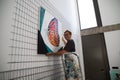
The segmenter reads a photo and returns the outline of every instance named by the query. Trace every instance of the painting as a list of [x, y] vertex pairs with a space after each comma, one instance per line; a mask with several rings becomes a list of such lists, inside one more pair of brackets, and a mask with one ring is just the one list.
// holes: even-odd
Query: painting
[[60, 22], [57, 18], [52, 15], [42, 7], [40, 7], [40, 22], [39, 20], [40, 24], [38, 31], [38, 45], [37, 50], [38, 48], [38, 54], [45, 54], [49, 52], [54, 52], [60, 49], [61, 47], [61, 39], [60, 41], [62, 31], [61, 28], [62, 30], [61, 26], [62, 27]]

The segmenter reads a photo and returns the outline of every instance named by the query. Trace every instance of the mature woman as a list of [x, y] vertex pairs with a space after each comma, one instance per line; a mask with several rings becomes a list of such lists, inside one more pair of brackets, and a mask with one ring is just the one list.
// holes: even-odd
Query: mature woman
[[66, 30], [64, 33], [64, 37], [66, 40], [66, 41], [63, 39], [62, 39], [65, 45], [66, 46], [62, 49], [58, 51], [53, 53], [52, 51], [52, 53], [48, 53], [46, 54], [47, 56], [56, 55], [61, 55], [65, 53], [69, 53], [69, 54], [66, 54], [65, 57], [65, 63], [67, 68], [66, 69], [66, 76], [67, 80], [69, 80], [71, 78], [75, 79], [80, 80], [79, 77], [80, 72], [79, 74], [78, 69], [77, 67], [76, 69], [74, 62], [74, 58], [71, 56], [70, 55], [70, 52], [75, 52], [75, 44], [73, 40], [71, 39], [72, 33], [70, 31]]
[[67, 42], [63, 39], [62, 39], [65, 45], [65, 47], [57, 52], [53, 53], [49, 53], [45, 54], [48, 56], [53, 55], [61, 55], [68, 52], [74, 52], [75, 50], [75, 44], [73, 40], [71, 39], [72, 33], [70, 31], [66, 30], [64, 33], [64, 36], [67, 41]]

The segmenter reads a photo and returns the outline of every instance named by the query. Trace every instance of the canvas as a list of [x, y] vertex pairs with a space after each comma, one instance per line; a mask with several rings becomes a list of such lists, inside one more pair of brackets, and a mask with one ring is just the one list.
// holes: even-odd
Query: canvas
[[58, 19], [52, 15], [42, 7], [40, 7], [40, 25], [38, 31], [38, 54], [45, 54], [49, 52], [54, 52], [58, 51], [61, 47], [61, 43], [62, 45], [60, 38], [61, 40], [62, 35], [61, 37], [62, 30], [62, 26], [60, 25], [62, 25]]

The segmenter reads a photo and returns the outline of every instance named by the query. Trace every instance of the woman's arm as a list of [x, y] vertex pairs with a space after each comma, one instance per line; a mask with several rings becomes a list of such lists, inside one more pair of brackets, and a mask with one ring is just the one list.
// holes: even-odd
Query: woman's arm
[[46, 56], [53, 56], [51, 55], [55, 56], [59, 56], [69, 51], [63, 50], [53, 53], [54, 52], [48, 53], [47, 52]]

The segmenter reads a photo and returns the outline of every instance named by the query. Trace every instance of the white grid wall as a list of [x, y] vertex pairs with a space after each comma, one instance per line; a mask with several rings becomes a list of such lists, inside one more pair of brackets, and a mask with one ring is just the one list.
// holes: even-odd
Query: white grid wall
[[39, 3], [35, 1], [37, 0], [15, 0], [15, 4], [14, 8], [15, 10], [13, 13], [14, 16], [12, 20], [14, 21], [13, 25], [11, 27], [12, 29], [11, 34], [12, 36], [10, 40], [11, 40], [11, 46], [10, 44], [11, 51], [10, 55], [9, 53], [10, 61], [7, 63], [10, 64], [10, 71], [0, 72], [0, 80], [57, 80], [64, 80], [64, 74], [63, 67], [61, 59], [61, 57], [48, 57], [44, 55], [37, 54], [37, 41], [39, 22], [39, 10], [40, 4], [37, 4]]

